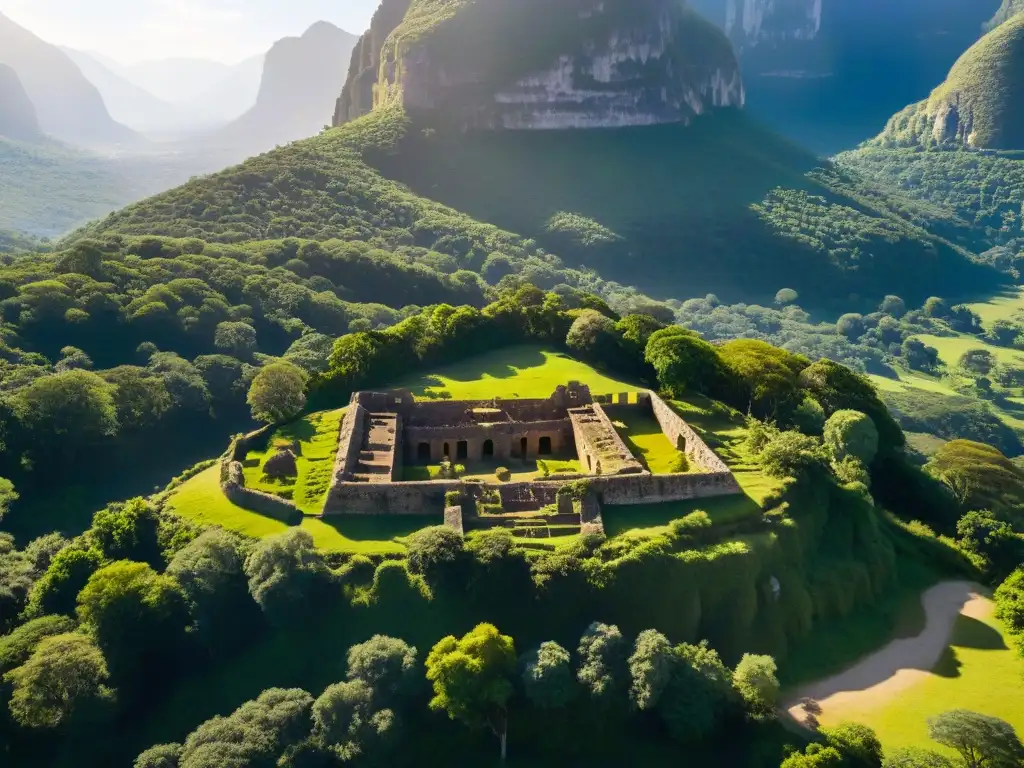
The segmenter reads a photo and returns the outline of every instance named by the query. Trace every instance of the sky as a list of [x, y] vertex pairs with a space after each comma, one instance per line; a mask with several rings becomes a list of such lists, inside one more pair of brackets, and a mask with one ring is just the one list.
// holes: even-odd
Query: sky
[[325, 20], [357, 35], [365, 31], [380, 0], [0, 0], [0, 12], [50, 43], [100, 53], [123, 63], [174, 57], [204, 58], [230, 63], [264, 52], [280, 37], [299, 35], [316, 21]]

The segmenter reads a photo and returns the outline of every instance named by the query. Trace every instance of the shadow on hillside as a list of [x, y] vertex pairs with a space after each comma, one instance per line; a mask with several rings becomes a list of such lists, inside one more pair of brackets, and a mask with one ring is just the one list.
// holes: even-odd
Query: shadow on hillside
[[465, 362], [444, 368], [436, 373], [416, 378], [404, 384], [417, 397], [426, 395], [428, 389], [436, 390], [447, 386], [441, 376], [456, 382], [471, 382], [486, 378], [502, 380], [515, 377], [522, 370], [541, 367], [546, 363], [547, 359], [539, 347], [512, 347], [496, 350], [484, 355], [473, 357]]
[[443, 522], [440, 518], [372, 515], [341, 515], [321, 518], [323, 523], [333, 528], [342, 536], [354, 542], [384, 542], [408, 536], [425, 527], [432, 525], [439, 525]]

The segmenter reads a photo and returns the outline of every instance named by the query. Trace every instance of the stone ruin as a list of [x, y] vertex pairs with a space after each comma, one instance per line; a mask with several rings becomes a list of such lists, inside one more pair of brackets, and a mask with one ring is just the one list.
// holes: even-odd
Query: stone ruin
[[[418, 401], [408, 390], [354, 393], [341, 426], [338, 452], [323, 515], [361, 514], [442, 516], [456, 530], [502, 526], [522, 531], [556, 524], [564, 530], [602, 531], [601, 506], [661, 503], [741, 493], [741, 489], [727, 466], [669, 405], [653, 392], [640, 392], [635, 405], [628, 405], [628, 395], [593, 397], [587, 386], [572, 381], [545, 399], [494, 399], [475, 401]], [[578, 458], [583, 472], [519, 483], [479, 482], [460, 480], [403, 481], [405, 466], [436, 465], [447, 459], [456, 464], [480, 462], [499, 466], [558, 456]], [[653, 475], [631, 454], [602, 405], [610, 403], [646, 411], [658, 421], [668, 440], [685, 454], [693, 471], [683, 474]], [[567, 502], [559, 493], [568, 483], [585, 479], [586, 496]]]

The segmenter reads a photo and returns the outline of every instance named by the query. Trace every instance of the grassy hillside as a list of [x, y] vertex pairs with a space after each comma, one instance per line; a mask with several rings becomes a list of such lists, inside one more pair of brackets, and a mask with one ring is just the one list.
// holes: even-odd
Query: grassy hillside
[[566, 280], [554, 273], [564, 264], [594, 268], [605, 278], [636, 286], [662, 298], [717, 292], [745, 300], [772, 297], [781, 286], [805, 290], [821, 303], [858, 294], [871, 297], [897, 292], [909, 301], [993, 286], [999, 278], [971, 262], [969, 254], [928, 231], [944, 233], [955, 224], [952, 216], [893, 193], [876, 191], [854, 174], [830, 168], [736, 113], [700, 119], [691, 127], [670, 126], [601, 131], [516, 132], [458, 135], [411, 124], [399, 107], [390, 107], [304, 142], [297, 143], [129, 207], [86, 229], [85, 234], [158, 234], [234, 243], [276, 237], [366, 239], [390, 248], [416, 244], [457, 258], [460, 267], [482, 272], [492, 283], [509, 271], [490, 257], [540, 258], [531, 277], [544, 286]]

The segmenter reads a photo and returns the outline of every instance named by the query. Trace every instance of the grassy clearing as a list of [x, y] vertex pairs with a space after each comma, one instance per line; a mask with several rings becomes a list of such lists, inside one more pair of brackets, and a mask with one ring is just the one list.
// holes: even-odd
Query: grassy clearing
[[1024, 673], [1024, 660], [1017, 655], [1003, 629], [993, 616], [994, 606], [989, 600], [987, 614], [975, 619], [961, 615], [957, 621], [948, 647], [940, 661], [927, 677], [880, 706], [848, 706], [832, 712], [821, 721], [827, 726], [839, 720], [854, 720], [874, 728], [887, 751], [906, 746], [942, 749], [928, 738], [927, 719], [957, 707], [1002, 718], [1013, 725], [1019, 732], [1024, 731], [1024, 687], [1020, 684]]
[[[583, 472], [579, 460], [564, 458], [548, 458], [541, 460], [529, 460], [511, 459], [503, 463], [494, 461], [484, 462], [473, 462], [466, 465], [466, 472], [461, 478], [468, 480], [478, 480], [486, 482], [499, 482], [495, 472], [500, 468], [508, 469], [512, 478], [507, 482], [525, 482], [543, 479], [551, 474], [577, 474]], [[436, 480], [441, 479], [441, 465], [415, 465], [403, 467], [403, 480], [407, 482]], [[541, 467], [541, 462], [548, 469], [546, 474]]]
[[980, 316], [986, 327], [996, 320], [1011, 320], [1018, 311], [1024, 310], [1024, 289], [1016, 288], [997, 295], [984, 301], [967, 304], [969, 308]]
[[[246, 458], [244, 472], [247, 486], [273, 494], [283, 494], [294, 501], [306, 515], [317, 515], [321, 512], [329, 485], [337, 448], [339, 429], [344, 413], [343, 409], [312, 414], [274, 432], [265, 451], [250, 451]], [[279, 447], [285, 447], [299, 440], [302, 454], [297, 457], [298, 475], [294, 480], [279, 482], [265, 477], [262, 468], [267, 459], [274, 455]]]
[[668, 440], [656, 418], [651, 413], [645, 413], [634, 407], [607, 406], [605, 409], [612, 420], [618, 432], [635, 457], [654, 474], [669, 474], [681, 471], [680, 460], [686, 457]]
[[985, 349], [995, 356], [1001, 363], [1012, 363], [1018, 365], [1024, 365], [1024, 352], [1010, 348], [991, 345], [978, 338], [966, 335], [948, 336], [938, 336], [926, 334], [915, 337], [924, 343], [937, 349], [941, 360], [948, 366], [952, 367], [956, 366], [961, 356], [966, 352], [973, 349]]
[[[401, 553], [405, 547], [397, 540], [429, 525], [440, 524], [440, 518], [367, 516], [341, 516], [322, 519], [307, 517], [301, 526], [309, 531], [318, 547], [329, 551], [349, 551], [370, 554]], [[177, 514], [205, 525], [216, 525], [257, 539], [282, 533], [288, 528], [287, 524], [233, 505], [221, 491], [219, 483], [219, 467], [214, 466], [186, 482], [168, 498], [168, 506]]]
[[695, 500], [666, 504], [613, 507], [606, 508], [603, 514], [607, 535], [654, 535], [665, 531], [670, 522], [698, 510], [707, 512], [715, 524], [730, 524], [761, 514], [763, 502], [780, 487], [779, 482], [763, 473], [744, 446], [747, 433], [744, 419], [736, 412], [703, 396], [695, 395], [682, 400], [672, 402], [672, 406], [702, 438], [731, 468], [743, 491], [742, 495]]
[[579, 381], [590, 386], [593, 395], [637, 391], [637, 386], [613, 379], [599, 373], [595, 369], [560, 352], [531, 346], [519, 346], [499, 350], [439, 369], [434, 373], [399, 382], [396, 386], [410, 389], [417, 397], [438, 397], [442, 392], [456, 400], [485, 400], [493, 398], [547, 398], [560, 385], [565, 385], [570, 381]]

